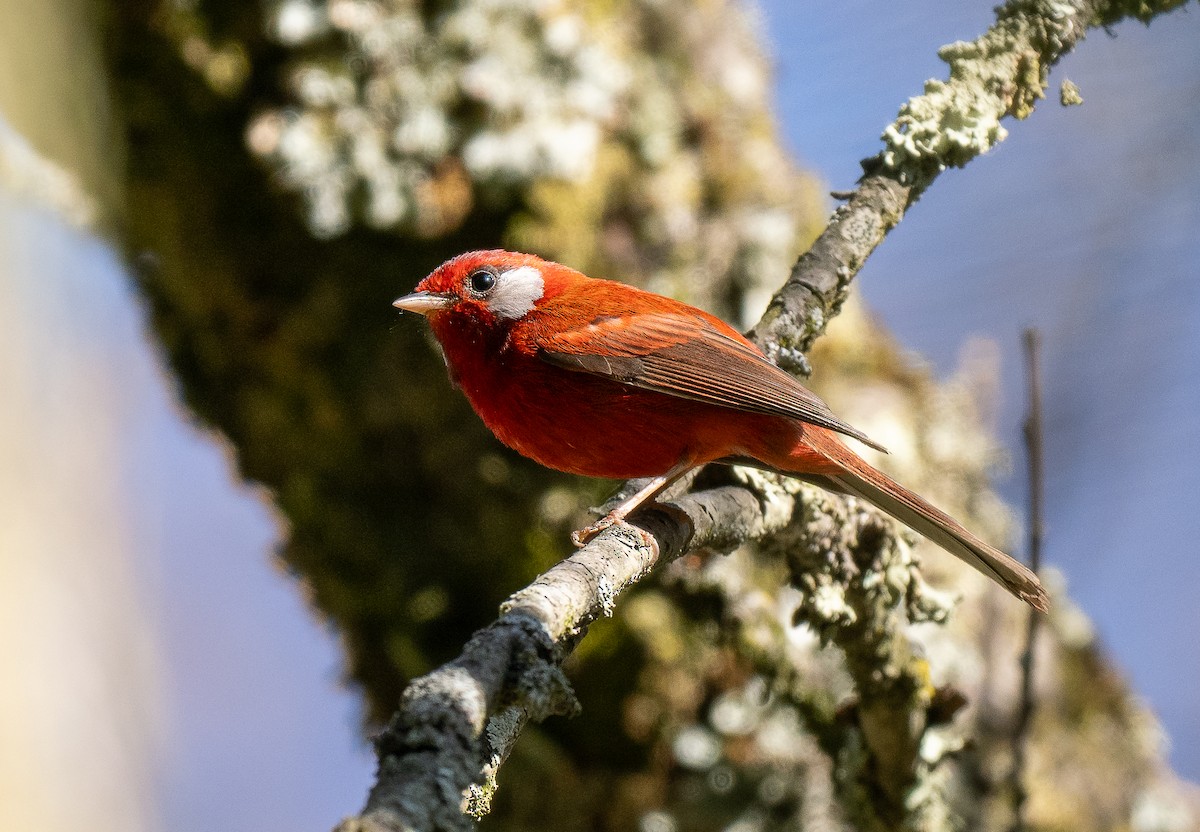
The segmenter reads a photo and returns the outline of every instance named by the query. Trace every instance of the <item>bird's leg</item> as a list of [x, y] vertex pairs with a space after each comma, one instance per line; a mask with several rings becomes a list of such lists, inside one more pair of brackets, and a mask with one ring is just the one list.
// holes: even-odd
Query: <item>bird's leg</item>
[[598, 521], [584, 528], [572, 532], [572, 541], [578, 548], [583, 546], [607, 528], [624, 521], [628, 515], [652, 500], [694, 467], [691, 462], [681, 462], [666, 473], [650, 480], [638, 491], [624, 500]]

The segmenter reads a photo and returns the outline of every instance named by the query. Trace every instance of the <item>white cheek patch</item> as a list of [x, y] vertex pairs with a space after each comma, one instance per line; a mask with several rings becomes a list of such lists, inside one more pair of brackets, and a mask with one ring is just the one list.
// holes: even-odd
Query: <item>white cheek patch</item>
[[488, 309], [499, 318], [513, 320], [520, 318], [533, 309], [536, 303], [544, 294], [545, 284], [542, 274], [536, 267], [524, 266], [499, 273], [495, 287], [489, 295], [486, 302]]

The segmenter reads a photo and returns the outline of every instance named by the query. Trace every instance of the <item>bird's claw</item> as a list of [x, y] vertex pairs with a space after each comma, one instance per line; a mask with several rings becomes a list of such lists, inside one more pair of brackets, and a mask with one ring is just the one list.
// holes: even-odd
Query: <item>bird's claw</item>
[[652, 534], [646, 530], [627, 521], [624, 515], [613, 512], [585, 528], [574, 531], [571, 536], [572, 541], [577, 548], [583, 547], [604, 531], [615, 526], [622, 527], [634, 533], [639, 539], [642, 545], [654, 553], [654, 559], [658, 557], [658, 543]]
[[622, 521], [622, 518], [616, 516], [610, 513], [597, 521], [581, 529], [576, 530], [572, 532], [571, 537], [572, 543], [578, 548], [583, 547], [601, 533], [612, 526]]

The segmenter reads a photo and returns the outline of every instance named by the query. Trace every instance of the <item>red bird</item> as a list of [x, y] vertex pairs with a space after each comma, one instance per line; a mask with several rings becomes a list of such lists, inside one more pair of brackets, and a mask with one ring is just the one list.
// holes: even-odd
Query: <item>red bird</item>
[[627, 516], [693, 467], [716, 461], [740, 461], [803, 479], [831, 491], [863, 498], [953, 553], [1037, 609], [1046, 610], [1047, 597], [1035, 574], [860, 458], [838, 436], [843, 433], [877, 449], [881, 447], [833, 414], [823, 401], [765, 358], [759, 349], [723, 321], [692, 306], [616, 282], [595, 279], [532, 255], [495, 250], [465, 253], [444, 263], [394, 306], [427, 316], [442, 348], [451, 374], [483, 421], [504, 444], [546, 466], [571, 473], [608, 478], [652, 477], [650, 483], [595, 525], [576, 534], [577, 544]]

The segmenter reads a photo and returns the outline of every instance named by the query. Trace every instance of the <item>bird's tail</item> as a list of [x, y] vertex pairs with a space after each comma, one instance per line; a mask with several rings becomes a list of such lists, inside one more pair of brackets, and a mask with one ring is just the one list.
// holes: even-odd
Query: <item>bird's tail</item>
[[813, 479], [820, 485], [825, 480], [831, 489], [864, 499], [942, 547], [1003, 586], [1016, 597], [1044, 612], [1048, 606], [1048, 598], [1035, 573], [1008, 555], [982, 541], [947, 514], [870, 465], [837, 441], [837, 450], [825, 450], [842, 471]]

